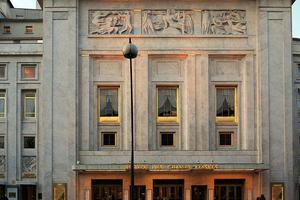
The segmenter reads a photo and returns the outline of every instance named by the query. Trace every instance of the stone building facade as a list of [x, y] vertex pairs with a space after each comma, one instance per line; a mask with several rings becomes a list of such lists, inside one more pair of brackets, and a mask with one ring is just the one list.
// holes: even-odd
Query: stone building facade
[[1, 1], [0, 66], [0, 193], [5, 193], [10, 200], [41, 199], [97, 200], [112, 199], [129, 199], [131, 130], [129, 63], [122, 55], [122, 49], [130, 36], [139, 49], [138, 57], [133, 61], [133, 82], [135, 150], [135, 172], [136, 196], [141, 200], [177, 199], [194, 200], [252, 200], [263, 194], [267, 200], [299, 199], [298, 106], [297, 96], [299, 92], [297, 78], [300, 71], [299, 41], [291, 39], [291, 0], [238, 0], [206, 1], [184, 0], [164, 1], [130, 0], [126, 1], [110, 0], [45, 0], [39, 2], [43, 10], [14, 9], [9, 1]]

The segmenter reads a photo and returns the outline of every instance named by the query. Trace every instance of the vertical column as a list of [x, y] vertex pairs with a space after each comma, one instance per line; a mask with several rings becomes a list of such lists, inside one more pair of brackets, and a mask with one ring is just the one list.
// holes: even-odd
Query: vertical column
[[185, 100], [181, 104], [184, 109], [183, 124], [183, 135], [182, 140], [183, 138], [183, 149], [186, 150], [195, 150], [196, 140], [195, 141], [196, 127], [196, 118], [195, 120], [196, 112], [195, 97], [196, 93], [195, 89], [196, 83], [195, 76], [195, 68], [196, 56], [194, 55], [188, 55], [188, 56], [185, 67], [185, 74], [184, 81], [185, 83], [183, 99]]
[[81, 150], [86, 151], [90, 149], [89, 147], [90, 143], [89, 141], [90, 139], [90, 121], [91, 121], [90, 117], [90, 113], [94, 113], [92, 111], [94, 108], [89, 106], [94, 104], [90, 104], [90, 75], [90, 59], [89, 55], [81, 55], [81, 66], [79, 71], [81, 72], [81, 80], [79, 85], [80, 89], [79, 95], [81, 100], [79, 106], [80, 104], [81, 122], [81, 130], [79, 136], [80, 144], [78, 148]]
[[147, 189], [146, 195], [147, 195], [146, 199], [148, 200], [152, 200], [152, 189]]
[[136, 150], [148, 150], [148, 120], [149, 116], [148, 107], [149, 103], [148, 101], [149, 97], [148, 90], [148, 54], [144, 52], [140, 52], [140, 53], [136, 59], [134, 65], [134, 75], [135, 80], [133, 84], [135, 89], [134, 94], [135, 99], [134, 103], [135, 123], [135, 136], [136, 140], [135, 142]]
[[189, 189], [185, 189], [185, 200], [191, 200], [191, 190]]
[[212, 188], [208, 188], [208, 200], [214, 200], [214, 189]]
[[124, 191], [124, 195], [123, 193], [124, 200], [129, 200], [129, 190], [126, 189], [122, 191]]
[[196, 77], [196, 89], [195, 87], [196, 93], [196, 111], [195, 115], [196, 121], [195, 123], [197, 124], [196, 129], [196, 139], [197, 143], [196, 148], [198, 150], [209, 150], [210, 142], [210, 138], [209, 129], [210, 116], [209, 109], [210, 105], [209, 96], [209, 70], [208, 72], [209, 59], [208, 54], [204, 54], [202, 55], [197, 55], [196, 58], [196, 67], [195, 71]]
[[6, 163], [7, 175], [7, 180], [8, 184], [12, 184], [13, 186], [16, 182], [17, 176], [17, 157], [18, 159], [17, 150], [19, 149], [17, 145], [17, 137], [18, 133], [16, 127], [20, 127], [18, 122], [19, 121], [16, 120], [21, 118], [17, 116], [19, 114], [18, 110], [22, 110], [17, 108], [19, 105], [17, 100], [20, 99], [20, 98], [17, 91], [17, 63], [10, 63], [7, 67], [7, 69], [10, 68], [8, 76], [13, 78], [14, 82], [14, 83], [9, 85], [7, 93], [7, 103], [7, 107], [10, 108], [9, 112], [7, 114], [7, 131], [6, 140], [8, 145], [7, 146], [7, 150], [5, 158]]
[[242, 128], [241, 129], [241, 149], [244, 150], [254, 150], [254, 134], [255, 130], [254, 123], [255, 125], [254, 118], [254, 112], [255, 108], [254, 103], [254, 81], [253, 77], [254, 73], [253, 67], [254, 67], [253, 55], [252, 54], [248, 54], [245, 58], [241, 67], [243, 67], [243, 80], [241, 92], [242, 101], [240, 105], [242, 106], [241, 115], [243, 119], [242, 123], [241, 124]]

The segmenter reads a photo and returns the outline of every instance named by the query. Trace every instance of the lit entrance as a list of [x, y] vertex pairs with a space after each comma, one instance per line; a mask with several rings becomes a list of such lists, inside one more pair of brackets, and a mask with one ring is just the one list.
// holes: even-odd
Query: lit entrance
[[122, 200], [122, 180], [92, 180], [92, 200]]
[[207, 200], [207, 186], [203, 185], [193, 185], [192, 188], [192, 200]]
[[153, 200], [181, 200], [185, 199], [183, 197], [184, 184], [184, 180], [153, 180]]
[[214, 195], [215, 193], [215, 200], [242, 200], [243, 194], [243, 190], [244, 180], [236, 179], [238, 180], [231, 179], [233, 180], [226, 180], [219, 179], [215, 180]]

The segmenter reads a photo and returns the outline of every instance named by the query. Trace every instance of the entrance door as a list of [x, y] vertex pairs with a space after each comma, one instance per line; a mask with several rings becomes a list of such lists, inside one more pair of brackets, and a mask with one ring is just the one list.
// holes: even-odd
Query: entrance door
[[215, 180], [215, 187], [214, 191], [215, 195], [215, 200], [242, 200], [243, 198], [243, 188], [244, 180]]
[[207, 200], [207, 186], [201, 185], [193, 185], [192, 188], [192, 200]]
[[153, 200], [181, 200], [185, 199], [183, 198], [184, 192], [183, 193], [184, 185], [184, 180], [153, 180]]
[[92, 180], [92, 200], [122, 200], [122, 180]]
[[21, 188], [21, 199], [24, 200], [36, 200], [36, 186], [34, 185], [22, 185]]

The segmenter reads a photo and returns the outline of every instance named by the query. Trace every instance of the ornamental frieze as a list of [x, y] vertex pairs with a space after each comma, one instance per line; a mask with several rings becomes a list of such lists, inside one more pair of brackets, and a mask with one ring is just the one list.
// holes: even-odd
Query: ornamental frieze
[[90, 11], [89, 14], [89, 33], [93, 35], [102, 35], [121, 34], [130, 34], [134, 31], [133, 30], [131, 19], [132, 12], [130, 11]]
[[206, 34], [225, 35], [241, 35], [246, 34], [247, 28], [247, 23], [245, 19], [246, 13], [245, 11], [236, 10], [232, 10], [214, 11], [204, 10], [206, 11], [202, 11], [202, 34]]
[[[136, 34], [151, 35], [246, 35], [247, 31], [246, 10], [190, 10], [168, 9], [163, 10], [143, 10], [138, 14], [133, 15], [134, 10], [89, 10], [89, 35], [101, 36], [102, 35], [126, 35], [136, 33]], [[140, 26], [132, 24], [135, 21], [141, 21], [140, 30], [134, 31], [134, 27]], [[134, 16], [136, 20], [133, 20]]]
[[142, 12], [142, 26], [143, 34], [171, 34], [169, 35], [178, 34], [193, 34], [194, 30], [194, 26], [191, 14], [191, 12], [182, 10], [166, 9], [168, 10], [146, 10]]

